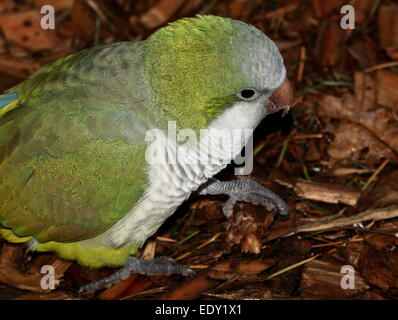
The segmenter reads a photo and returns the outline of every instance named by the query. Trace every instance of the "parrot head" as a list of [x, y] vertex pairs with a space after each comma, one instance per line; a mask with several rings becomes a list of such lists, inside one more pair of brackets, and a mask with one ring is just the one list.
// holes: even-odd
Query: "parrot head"
[[178, 127], [197, 129], [208, 127], [209, 123], [225, 113], [230, 115], [223, 118], [224, 126], [233, 128], [238, 127], [244, 128], [257, 126], [264, 116], [288, 106], [291, 101], [292, 89], [286, 77], [286, 70], [280, 53], [274, 42], [258, 29], [243, 22], [221, 17], [208, 15], [178, 20], [153, 34], [147, 41], [144, 67], [147, 80], [152, 92], [150, 93], [153, 103], [157, 104], [170, 120], [176, 120]]

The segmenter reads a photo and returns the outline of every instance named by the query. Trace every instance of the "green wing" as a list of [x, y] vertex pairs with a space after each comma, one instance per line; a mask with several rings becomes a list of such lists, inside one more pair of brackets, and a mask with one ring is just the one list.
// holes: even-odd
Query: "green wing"
[[4, 95], [0, 97], [0, 225], [11, 229], [19, 236], [33, 235], [39, 242], [52, 241], [75, 241], [94, 237], [106, 230], [133, 208], [142, 193], [147, 180], [145, 172], [145, 132], [154, 122], [147, 108], [148, 104], [145, 97], [149, 94], [142, 75], [143, 43], [121, 43], [95, 47], [64, 58], [45, 68]]

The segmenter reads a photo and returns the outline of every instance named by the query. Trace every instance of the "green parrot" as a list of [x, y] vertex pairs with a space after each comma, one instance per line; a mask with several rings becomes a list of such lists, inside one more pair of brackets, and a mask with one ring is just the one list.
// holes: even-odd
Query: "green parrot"
[[[286, 215], [288, 211], [286, 204], [275, 194], [249, 179], [222, 182], [212, 178], [238, 155], [251, 137], [247, 136], [221, 143], [225, 133], [235, 130], [253, 130], [266, 115], [288, 106], [292, 95], [282, 58], [274, 42], [253, 26], [231, 19], [207, 15], [178, 20], [157, 31], [145, 41], [105, 44], [74, 53], [43, 68], [29, 78], [0, 96], [0, 236], [13, 243], [27, 243], [30, 249], [40, 252], [54, 252], [62, 258], [93, 268], [106, 266], [122, 267], [123, 272], [149, 274], [191, 273], [188, 268], [170, 263], [165, 259], [141, 260], [134, 257], [141, 246], [194, 191], [204, 194], [226, 194], [230, 197], [223, 209], [228, 218], [234, 203], [238, 201], [257, 203]], [[167, 135], [171, 123], [179, 133], [186, 128], [200, 136], [196, 147], [170, 139]], [[213, 161], [200, 161], [209, 151], [210, 146], [217, 151]], [[162, 154], [176, 161], [150, 161], [154, 154]]]

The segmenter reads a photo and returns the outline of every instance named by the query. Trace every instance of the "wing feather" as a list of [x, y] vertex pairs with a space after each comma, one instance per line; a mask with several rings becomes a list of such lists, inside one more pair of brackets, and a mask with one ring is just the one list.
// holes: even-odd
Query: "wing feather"
[[18, 236], [33, 236], [39, 241], [76, 241], [93, 237], [105, 231], [132, 209], [142, 193], [147, 180], [145, 169], [145, 132], [151, 125], [151, 117], [143, 117], [147, 108], [146, 89], [142, 77], [142, 51], [139, 44], [120, 43], [97, 47], [69, 56], [45, 68], [26, 81], [14, 88], [12, 92], [0, 96], [0, 224], [6, 228], [11, 228]]

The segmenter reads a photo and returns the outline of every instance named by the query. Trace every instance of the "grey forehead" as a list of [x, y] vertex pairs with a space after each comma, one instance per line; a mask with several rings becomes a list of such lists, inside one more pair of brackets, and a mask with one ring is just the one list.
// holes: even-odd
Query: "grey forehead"
[[250, 82], [259, 89], [266, 89], [273, 90], [279, 87], [286, 77], [286, 70], [283, 61], [283, 59], [275, 43], [270, 39], [261, 31], [253, 26], [240, 21], [234, 21], [234, 23], [236, 34], [234, 46], [238, 56], [243, 57], [243, 62], [240, 58], [241, 67], [243, 72]]

